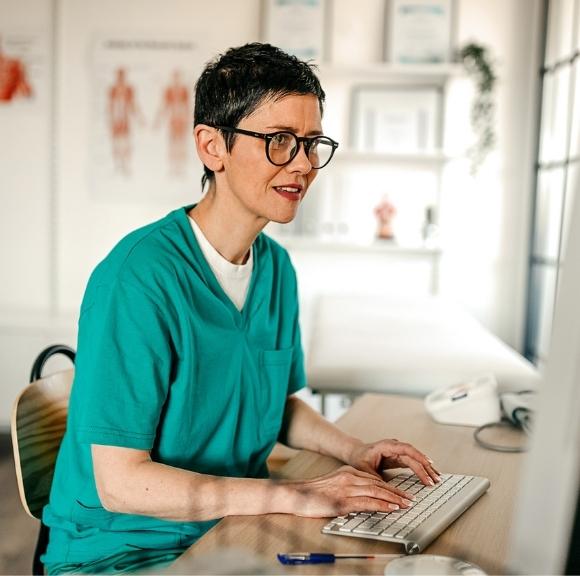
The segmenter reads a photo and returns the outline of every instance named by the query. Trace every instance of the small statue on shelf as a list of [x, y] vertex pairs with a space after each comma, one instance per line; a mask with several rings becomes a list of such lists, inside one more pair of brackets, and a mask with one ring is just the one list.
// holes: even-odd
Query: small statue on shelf
[[396, 209], [393, 203], [386, 197], [384, 197], [379, 204], [375, 207], [374, 212], [378, 222], [377, 237], [378, 239], [385, 240], [394, 241], [395, 237], [393, 229], [393, 220], [396, 213]]

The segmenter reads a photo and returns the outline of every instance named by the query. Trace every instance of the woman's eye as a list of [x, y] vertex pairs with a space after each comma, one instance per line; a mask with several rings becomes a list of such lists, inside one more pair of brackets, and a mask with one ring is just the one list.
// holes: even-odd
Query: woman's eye
[[286, 134], [277, 134], [272, 137], [272, 144], [278, 147], [282, 147], [287, 145], [289, 141], [289, 136]]

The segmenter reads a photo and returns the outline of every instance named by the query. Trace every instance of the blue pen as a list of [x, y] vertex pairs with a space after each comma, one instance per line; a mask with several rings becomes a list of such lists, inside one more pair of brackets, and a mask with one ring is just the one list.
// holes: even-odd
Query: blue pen
[[367, 554], [337, 554], [316, 552], [318, 553], [295, 553], [277, 554], [277, 557], [280, 563], [287, 565], [312, 564], [334, 563], [337, 559], [368, 559], [391, 558], [402, 556], [399, 554], [375, 554], [371, 555]]

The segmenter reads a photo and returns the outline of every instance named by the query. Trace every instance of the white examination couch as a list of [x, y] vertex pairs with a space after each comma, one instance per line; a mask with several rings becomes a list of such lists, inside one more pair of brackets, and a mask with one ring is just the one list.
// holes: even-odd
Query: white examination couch
[[318, 297], [312, 313], [307, 358], [307, 371], [310, 390], [322, 394], [322, 409], [324, 413], [324, 395], [330, 393], [355, 395], [367, 392], [379, 392], [423, 396], [435, 389], [453, 384], [490, 372], [495, 375], [501, 392], [537, 388], [541, 376], [532, 364], [488, 331], [466, 312], [437, 298], [406, 300], [383, 296], [325, 295]]

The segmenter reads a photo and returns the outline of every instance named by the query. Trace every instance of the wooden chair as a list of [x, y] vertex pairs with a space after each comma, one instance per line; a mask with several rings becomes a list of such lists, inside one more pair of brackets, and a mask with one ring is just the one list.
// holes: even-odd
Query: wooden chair
[[45, 551], [48, 541], [48, 529], [42, 522], [43, 507], [48, 503], [56, 459], [62, 438], [65, 433], [69, 399], [74, 369], [67, 370], [43, 377], [42, 370], [47, 360], [56, 354], [65, 354], [74, 364], [75, 350], [65, 345], [53, 345], [40, 352], [32, 368], [29, 385], [21, 391], [15, 402], [11, 417], [11, 433], [19, 494], [25, 512], [41, 521], [40, 530], [33, 561], [33, 575], [44, 574], [44, 567], [39, 558]]

